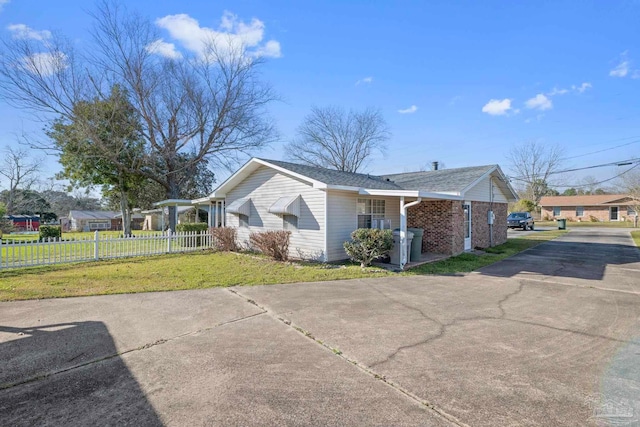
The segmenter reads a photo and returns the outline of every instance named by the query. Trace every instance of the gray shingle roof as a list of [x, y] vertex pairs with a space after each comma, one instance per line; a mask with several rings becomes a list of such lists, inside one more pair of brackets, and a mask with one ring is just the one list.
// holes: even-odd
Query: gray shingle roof
[[333, 170], [315, 166], [303, 165], [276, 160], [264, 159], [260, 159], [272, 164], [315, 180], [330, 185], [339, 185], [375, 189], [402, 190], [402, 188], [391, 182], [386, 181], [382, 178], [377, 176]]
[[339, 185], [381, 190], [419, 190], [429, 192], [461, 192], [497, 165], [491, 165], [432, 171], [415, 172], [394, 174], [379, 176], [338, 171], [315, 166], [301, 165], [277, 160], [261, 159], [267, 162], [329, 185]]
[[497, 165], [486, 165], [484, 166], [466, 167], [462, 168], [438, 170], [436, 171], [428, 171], [405, 173], [386, 175], [382, 178], [389, 179], [402, 188], [406, 190], [419, 190], [429, 192], [461, 192], [492, 169]]
[[114, 218], [120, 212], [114, 211], [91, 211], [75, 210], [71, 210], [69, 216], [75, 218], [75, 219], [88, 220], [92, 219], [97, 220], [109, 220]]

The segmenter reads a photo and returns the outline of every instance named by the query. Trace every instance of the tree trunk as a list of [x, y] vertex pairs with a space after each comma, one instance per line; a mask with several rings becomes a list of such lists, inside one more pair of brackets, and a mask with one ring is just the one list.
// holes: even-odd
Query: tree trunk
[[[167, 199], [178, 199], [180, 196], [180, 192], [178, 183], [173, 174], [167, 175], [168, 187], [167, 194], [166, 192]], [[168, 206], [168, 219], [169, 227], [174, 233], [176, 230], [177, 222], [176, 218], [177, 216], [176, 214], [177, 206]]]
[[120, 186], [120, 203], [122, 219], [122, 226], [123, 236], [127, 237], [131, 236], [131, 216], [129, 206], [128, 196], [127, 192], [123, 189], [124, 185], [121, 181]]

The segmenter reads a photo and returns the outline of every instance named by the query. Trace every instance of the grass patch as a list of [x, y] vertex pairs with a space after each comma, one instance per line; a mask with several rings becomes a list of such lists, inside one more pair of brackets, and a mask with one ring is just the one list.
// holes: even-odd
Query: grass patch
[[177, 290], [245, 285], [254, 285], [333, 280], [393, 275], [385, 270], [374, 268], [363, 269], [355, 265], [330, 266], [314, 263], [281, 263], [246, 254], [207, 252], [134, 258], [57, 266], [28, 268], [0, 272], [0, 301], [5, 301], [78, 296]]
[[[595, 227], [618, 228], [633, 228], [633, 222], [626, 221], [604, 222], [598, 222], [584, 221], [580, 222], [574, 221], [567, 221], [566, 224], [567, 228], [574, 227]], [[558, 225], [556, 221], [536, 221], [535, 224], [536, 227], [557, 227]]]
[[501, 245], [486, 249], [484, 254], [463, 253], [463, 254], [440, 261], [419, 266], [409, 270], [404, 273], [410, 275], [439, 274], [452, 274], [457, 273], [470, 272], [485, 266], [489, 265], [516, 254], [522, 251], [558, 237], [566, 233], [566, 230], [553, 230], [541, 232], [533, 233], [526, 236], [510, 239], [505, 243]]
[[640, 231], [632, 231], [631, 234], [632, 237], [636, 245], [636, 246], [640, 248]]

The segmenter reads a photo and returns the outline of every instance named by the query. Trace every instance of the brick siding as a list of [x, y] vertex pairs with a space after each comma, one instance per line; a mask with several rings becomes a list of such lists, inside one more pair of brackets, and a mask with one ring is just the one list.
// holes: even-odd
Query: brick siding
[[[472, 202], [472, 248], [486, 248], [491, 246], [490, 227], [488, 223], [488, 214], [491, 204], [487, 202]], [[493, 210], [495, 217], [493, 228], [493, 246], [507, 242], [507, 215], [508, 205], [505, 203], [493, 203]]]
[[[423, 243], [423, 252], [430, 252], [448, 254], [458, 254], [464, 251], [464, 214], [461, 201], [455, 201], [441, 200], [439, 201], [425, 201], [409, 208], [407, 221], [408, 227], [424, 228]], [[472, 247], [489, 247], [489, 227], [487, 223], [489, 203], [481, 202], [472, 202]], [[501, 203], [494, 203], [494, 211], [496, 218], [494, 225], [494, 245], [506, 242], [507, 236], [506, 218], [507, 214], [507, 204]]]
[[[584, 206], [584, 214], [580, 217], [576, 216], [576, 206], [561, 206], [560, 215], [554, 217], [553, 212], [553, 207], [544, 207], [541, 211], [541, 216], [543, 220], [547, 218], [551, 219], [558, 218], [564, 218], [570, 221], [577, 221], [590, 222], [592, 216], [602, 222], [610, 222], [610, 213], [609, 206]], [[628, 206], [624, 205], [618, 205], [618, 216], [619, 220], [625, 220], [623, 219], [633, 220], [633, 217], [627, 215], [627, 210]]]

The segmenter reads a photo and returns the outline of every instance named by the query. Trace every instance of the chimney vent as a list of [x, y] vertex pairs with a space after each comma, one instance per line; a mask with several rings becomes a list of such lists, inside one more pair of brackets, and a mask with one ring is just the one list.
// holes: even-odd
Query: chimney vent
[[438, 161], [433, 161], [432, 164], [432, 169], [435, 171], [439, 170], [438, 169]]

